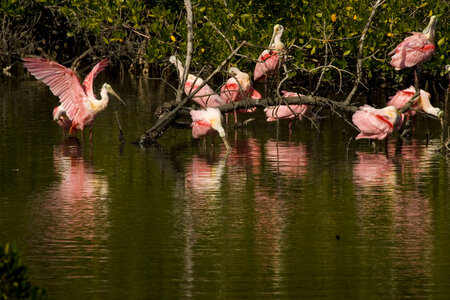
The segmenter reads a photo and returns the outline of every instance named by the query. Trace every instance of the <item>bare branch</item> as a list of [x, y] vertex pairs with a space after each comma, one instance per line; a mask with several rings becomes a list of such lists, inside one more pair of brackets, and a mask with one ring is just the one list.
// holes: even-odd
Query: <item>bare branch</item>
[[379, 6], [380, 6], [386, 1], [384, 0], [377, 0], [372, 9], [371, 14], [364, 28], [360, 38], [358, 54], [357, 62], [356, 67], [357, 72], [353, 88], [351, 92], [348, 95], [344, 103], [349, 105], [351, 101], [357, 90], [362, 78], [362, 69], [363, 55], [364, 43], [366, 36], [368, 30], [371, 24], [373, 18]]
[[204, 16], [204, 17], [212, 26], [218, 33], [220, 35], [221, 35], [224, 40], [225, 40], [229, 47], [232, 52], [233, 48], [231, 44], [224, 34], [209, 20], [207, 16]]
[[[177, 101], [177, 106], [167, 113], [159, 118], [155, 125], [133, 142], [135, 144], [143, 145], [151, 143], [156, 141], [164, 132], [177, 117], [179, 110], [192, 98], [188, 96], [181, 100], [182, 101]], [[241, 48], [243, 46], [247, 44], [244, 40], [218, 67], [217, 67], [213, 73], [205, 79], [203, 83], [198, 86], [190, 95], [196, 96], [194, 95], [205, 85], [218, 73], [226, 66]]]

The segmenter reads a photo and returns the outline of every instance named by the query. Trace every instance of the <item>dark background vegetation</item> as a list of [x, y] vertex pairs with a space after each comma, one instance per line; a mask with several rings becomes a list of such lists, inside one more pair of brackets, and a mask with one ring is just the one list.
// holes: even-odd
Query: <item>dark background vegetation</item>
[[[185, 10], [183, 1], [67, 0], [63, 1], [49, 0], [2, 0], [0, 11], [1, 22], [0, 43], [0, 67], [6, 71], [14, 70], [21, 57], [29, 55], [45, 56], [69, 66], [78, 57], [84, 53], [82, 64], [91, 65], [103, 57], [111, 58], [113, 66], [123, 74], [130, 72], [138, 75], [161, 76], [169, 63], [167, 58], [174, 53], [183, 56], [186, 46]], [[359, 38], [370, 14], [374, 1], [362, 0], [334, 1], [317, 1], [297, 0], [286, 2], [251, 0], [244, 5], [242, 1], [230, 0], [200, 0], [192, 3], [194, 12], [194, 50], [192, 72], [197, 72], [206, 67], [205, 72], [214, 68], [243, 40], [260, 47], [268, 47], [274, 24], [279, 23], [285, 27], [283, 40], [289, 48], [290, 59], [287, 64], [291, 76], [306, 78], [312, 84], [321, 73], [320, 66], [333, 65], [324, 74], [324, 82], [337, 87], [341, 82], [350, 83], [354, 79], [355, 67]], [[432, 59], [424, 65], [424, 77], [442, 77], [449, 52], [449, 0], [418, 1], [414, 0], [385, 1], [378, 10], [365, 41], [363, 69], [364, 73], [364, 83], [368, 85], [379, 84], [391, 79], [398, 83], [411, 81], [412, 72], [396, 72], [389, 64], [388, 53], [412, 31], [422, 31], [427, 25], [431, 14], [438, 17], [435, 42], [437, 49]], [[252, 73], [255, 61], [263, 48], [247, 46], [233, 62], [243, 70]], [[227, 41], [217, 31], [225, 35]]]

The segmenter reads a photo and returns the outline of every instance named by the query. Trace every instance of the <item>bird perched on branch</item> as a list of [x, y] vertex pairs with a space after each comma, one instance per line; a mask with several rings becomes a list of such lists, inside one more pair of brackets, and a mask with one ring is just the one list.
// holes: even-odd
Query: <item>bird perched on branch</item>
[[222, 126], [222, 116], [220, 110], [217, 108], [213, 108], [209, 107], [205, 109], [195, 110], [191, 110], [190, 113], [193, 122], [191, 123], [192, 131], [192, 136], [195, 138], [199, 138], [210, 134], [214, 134], [214, 131], [217, 131], [222, 139], [226, 147], [227, 151], [231, 150], [231, 147], [226, 137], [224, 128]]
[[[399, 110], [408, 103], [415, 94], [415, 90], [414, 86], [410, 86], [409, 88], [403, 90], [397, 91], [397, 93], [393, 96], [391, 96], [389, 101], [387, 102], [387, 106], [391, 105], [396, 107]], [[411, 108], [404, 112], [404, 115], [409, 119], [410, 116], [413, 117], [416, 115], [416, 111], [420, 109], [418, 98], [412, 103]], [[420, 94], [419, 97], [421, 98], [426, 96], [428, 97], [431, 95], [423, 90], [420, 90]]]
[[[411, 108], [404, 113], [407, 117], [411, 116], [415, 116], [417, 110], [421, 110], [427, 113], [435, 116], [442, 119], [443, 114], [442, 110], [436, 107], [433, 107], [430, 102], [430, 94], [424, 90], [420, 90], [418, 99], [417, 99], [412, 103]], [[390, 99], [387, 103], [387, 105], [391, 105], [397, 107], [395, 108], [400, 109], [408, 103], [415, 94], [415, 89], [412, 85], [408, 88], [398, 92], [392, 97]]]
[[[184, 85], [184, 91], [187, 96], [191, 96], [193, 101], [194, 101], [203, 107], [216, 107], [225, 104], [225, 101], [218, 95], [214, 91], [209, 85], [205, 84], [195, 95], [190, 95], [204, 82], [201, 78], [191, 74], [188, 74], [186, 81]], [[183, 75], [185, 71], [182, 62], [172, 55], [169, 59], [170, 62], [175, 65], [179, 74], [180, 81], [183, 81]]]
[[42, 58], [23, 58], [24, 65], [32, 75], [49, 86], [53, 94], [58, 97], [61, 105], [55, 108], [53, 112], [54, 120], [65, 130], [69, 129], [69, 135], [76, 134], [77, 130], [83, 130], [86, 126], [90, 127], [89, 137], [92, 143], [92, 129], [96, 115], [107, 107], [109, 100], [108, 92], [119, 99], [125, 105], [125, 103], [115, 92], [109, 84], [104, 83], [100, 91], [101, 99], [97, 99], [93, 91], [93, 81], [100, 71], [105, 69], [109, 62], [109, 59], [105, 59], [95, 65], [91, 72], [87, 75], [82, 86], [74, 71], [55, 62]]
[[394, 131], [394, 129], [398, 130], [400, 128], [402, 120], [401, 114], [396, 107], [392, 106], [388, 106], [382, 109], [376, 109], [368, 105], [364, 105], [357, 111], [353, 114], [352, 119], [353, 122], [359, 129], [361, 131], [356, 138], [356, 140], [363, 138], [376, 139], [381, 140], [385, 139], [388, 135]]
[[258, 62], [256, 64], [254, 72], [254, 80], [262, 82], [266, 81], [267, 77], [276, 73], [277, 75], [279, 67], [285, 62], [285, 46], [281, 39], [285, 28], [281, 25], [277, 24], [274, 26], [274, 30], [271, 41], [269, 45], [269, 49], [264, 50], [258, 58]]
[[[310, 111], [310, 106], [305, 104], [301, 105], [284, 105], [270, 106], [264, 109], [267, 118], [266, 122], [272, 122], [272, 121], [288, 119], [289, 121], [289, 135], [291, 135], [291, 131], [292, 121], [295, 117], [302, 121], [303, 116], [308, 114]], [[304, 95], [302, 95], [294, 92], [282, 91], [284, 97], [300, 97]]]
[[436, 16], [432, 16], [427, 27], [423, 31], [422, 33], [418, 32], [412, 32], [412, 36], [406, 38], [394, 49], [387, 55], [392, 56], [390, 64], [398, 70], [419, 65], [424, 62], [429, 60], [432, 56], [435, 50], [435, 45], [433, 44], [435, 35], [435, 29], [437, 21]]
[[[262, 95], [252, 87], [250, 76], [246, 73], [241, 71], [235, 67], [231, 67], [228, 72], [232, 77], [229, 78], [226, 83], [222, 86], [220, 95], [223, 100], [228, 103], [239, 101], [245, 98], [249, 98], [253, 99], [258, 100], [262, 99]], [[239, 110], [239, 112], [252, 112], [256, 110], [256, 108], [245, 110]], [[235, 109], [234, 113], [235, 119], [235, 124], [237, 121], [237, 113]]]

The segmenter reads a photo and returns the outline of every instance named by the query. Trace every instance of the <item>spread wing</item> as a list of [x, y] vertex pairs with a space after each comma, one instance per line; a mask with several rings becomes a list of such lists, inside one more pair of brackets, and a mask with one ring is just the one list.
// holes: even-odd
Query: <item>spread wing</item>
[[98, 63], [97, 63], [91, 71], [84, 80], [83, 84], [83, 88], [89, 98], [95, 98], [95, 96], [93, 90], [93, 82], [96, 76], [108, 66], [109, 60], [110, 59], [105, 59]]
[[84, 99], [86, 99], [86, 93], [83, 89], [76, 75], [72, 70], [61, 65], [55, 62], [50, 61], [44, 58], [23, 58], [24, 64], [31, 74], [49, 86], [53, 94], [58, 97], [65, 110], [68, 117], [77, 125], [89, 112], [84, 104]]

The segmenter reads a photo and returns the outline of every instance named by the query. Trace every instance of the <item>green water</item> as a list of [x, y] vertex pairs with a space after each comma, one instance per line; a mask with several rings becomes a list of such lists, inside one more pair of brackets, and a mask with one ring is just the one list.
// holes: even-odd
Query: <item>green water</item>
[[[156, 145], [144, 150], [129, 143], [154, 124], [153, 113], [158, 105], [172, 97], [172, 91], [157, 82], [127, 79], [109, 82], [128, 104], [127, 108], [112, 99], [108, 108], [96, 120], [93, 146], [89, 142], [63, 141], [61, 130], [51, 119], [51, 112], [57, 101], [46, 86], [34, 80], [18, 81], [5, 79], [1, 82], [0, 107], [0, 243], [15, 242], [24, 259], [30, 280], [48, 291], [51, 299], [270, 298], [394, 299], [403, 298], [448, 299], [450, 292], [450, 231], [449, 160], [434, 151], [435, 140], [427, 147], [425, 143], [426, 132], [434, 139], [439, 136], [439, 123], [419, 117], [414, 138], [389, 140], [388, 153], [374, 152], [366, 141], [348, 141], [357, 133], [338, 118], [324, 118], [316, 131], [307, 120], [293, 124], [293, 134], [289, 139], [287, 123], [271, 124], [265, 123], [262, 112], [251, 115], [257, 118], [244, 129], [228, 128], [227, 133], [233, 150], [227, 158], [219, 137], [204, 143], [192, 139], [189, 130], [169, 129]], [[121, 148], [118, 141], [118, 129], [114, 112], [118, 113], [127, 143]], [[100, 75], [95, 84], [99, 86], [105, 79]]]

